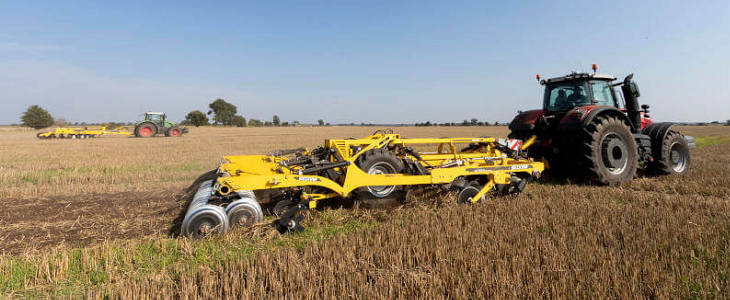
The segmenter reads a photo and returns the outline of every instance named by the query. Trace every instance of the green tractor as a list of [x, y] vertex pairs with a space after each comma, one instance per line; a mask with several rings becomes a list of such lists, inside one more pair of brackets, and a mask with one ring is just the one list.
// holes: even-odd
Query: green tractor
[[179, 127], [177, 123], [167, 120], [165, 113], [155, 112], [145, 112], [145, 120], [136, 123], [134, 133], [136, 137], [152, 137], [163, 132], [166, 137], [179, 137], [188, 132], [188, 129]]

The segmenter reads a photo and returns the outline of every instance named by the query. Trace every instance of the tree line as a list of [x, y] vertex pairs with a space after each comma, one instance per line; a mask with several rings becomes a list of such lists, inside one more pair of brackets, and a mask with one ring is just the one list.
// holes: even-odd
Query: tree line
[[492, 123], [488, 121], [481, 121], [476, 118], [472, 118], [471, 120], [464, 120], [460, 123], [452, 122], [448, 122], [440, 123], [427, 121], [422, 123], [415, 123], [414, 125], [418, 127], [437, 126], [497, 126], [502, 125], [496, 121]]
[[[221, 99], [217, 99], [209, 104], [209, 109], [207, 114], [197, 110], [191, 112], [186, 115], [185, 120], [180, 124], [197, 126], [214, 125], [245, 127], [251, 127], [298, 126], [302, 124], [298, 121], [281, 121], [279, 115], [274, 115], [271, 121], [264, 121], [256, 119], [247, 119], [238, 113], [236, 106]], [[38, 105], [31, 105], [21, 116], [21, 125], [37, 129], [49, 127], [53, 125], [62, 126], [74, 125], [72, 126], [100, 125], [110, 127], [129, 125], [133, 125], [133, 123], [114, 122], [106, 122], [98, 124], [88, 124], [85, 122], [80, 122], [71, 123], [62, 118], [56, 119], [46, 110]], [[481, 121], [475, 118], [458, 123], [454, 122], [448, 122], [440, 123], [427, 121], [413, 124], [417, 126], [492, 126], [507, 125], [496, 122]], [[720, 125], [720, 120], [706, 123], [688, 123], [684, 125]], [[330, 124], [321, 119], [316, 123], [320, 126], [329, 126]], [[730, 118], [724, 122], [724, 126], [730, 126]], [[375, 126], [375, 124], [360, 123], [361, 126]], [[356, 126], [355, 122], [348, 124], [339, 124], [344, 125]], [[401, 124], [402, 127], [407, 124]]]
[[[237, 114], [237, 106], [227, 102], [223, 99], [217, 99], [209, 104], [209, 109], [207, 114], [199, 110], [195, 110], [187, 114], [182, 124], [197, 126], [215, 125], [224, 126], [249, 127], [277, 127], [298, 126], [302, 124], [298, 121], [284, 121], [283, 123], [278, 115], [274, 115], [271, 121], [264, 121], [252, 118], [247, 120], [244, 116]], [[330, 125], [321, 119], [317, 121], [319, 126]]]

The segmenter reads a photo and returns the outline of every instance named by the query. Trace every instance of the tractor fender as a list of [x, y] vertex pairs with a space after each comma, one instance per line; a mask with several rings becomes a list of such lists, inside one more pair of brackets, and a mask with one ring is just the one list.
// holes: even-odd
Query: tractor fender
[[160, 131], [160, 127], [156, 124], [154, 122], [146, 121], [140, 121], [142, 122], [138, 122], [135, 126], [135, 128], [136, 128], [144, 124], [150, 124], [154, 126], [155, 126], [155, 129], [156, 127], [158, 131]]
[[615, 107], [607, 106], [587, 106], [583, 107], [577, 107], [567, 113], [561, 120], [557, 129], [562, 132], [573, 132], [585, 128], [597, 117], [601, 115], [605, 115], [617, 118], [617, 119], [621, 120], [630, 127], [630, 121], [624, 113]]
[[515, 116], [509, 125], [509, 129], [513, 132], [520, 132], [531, 131], [535, 129], [535, 125], [538, 119], [543, 116], [547, 112], [544, 110], [530, 110], [521, 112], [516, 116]]

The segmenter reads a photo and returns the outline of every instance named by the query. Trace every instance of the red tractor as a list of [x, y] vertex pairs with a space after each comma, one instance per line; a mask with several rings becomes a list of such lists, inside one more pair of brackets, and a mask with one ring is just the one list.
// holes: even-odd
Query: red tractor
[[545, 87], [543, 109], [519, 112], [510, 124], [510, 138], [526, 140], [536, 137], [527, 151], [527, 155], [538, 160], [545, 159], [551, 171], [595, 183], [611, 185], [631, 180], [636, 176], [637, 168], [651, 173], [672, 174], [686, 174], [690, 169], [690, 149], [694, 148], [694, 138], [684, 136], [673, 128], [673, 123], [654, 123], [648, 113], [649, 106], [638, 104], [639, 86], [632, 80], [633, 74], [628, 75], [623, 81], [615, 82], [616, 78], [611, 75], [596, 73], [597, 67], [594, 63], [592, 73], [574, 73], [564, 76], [543, 80], [537, 75], [538, 82]]

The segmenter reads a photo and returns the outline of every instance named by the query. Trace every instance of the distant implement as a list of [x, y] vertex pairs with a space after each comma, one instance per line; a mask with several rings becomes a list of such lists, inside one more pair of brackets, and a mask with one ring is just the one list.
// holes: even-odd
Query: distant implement
[[125, 127], [121, 126], [111, 130], [107, 130], [106, 127], [90, 128], [86, 127], [82, 128], [56, 128], [55, 130], [47, 132], [42, 132], [37, 134], [37, 137], [41, 139], [53, 139], [57, 138], [64, 139], [81, 139], [92, 138], [100, 136], [111, 135], [126, 135], [131, 137], [132, 133], [127, 131]]

